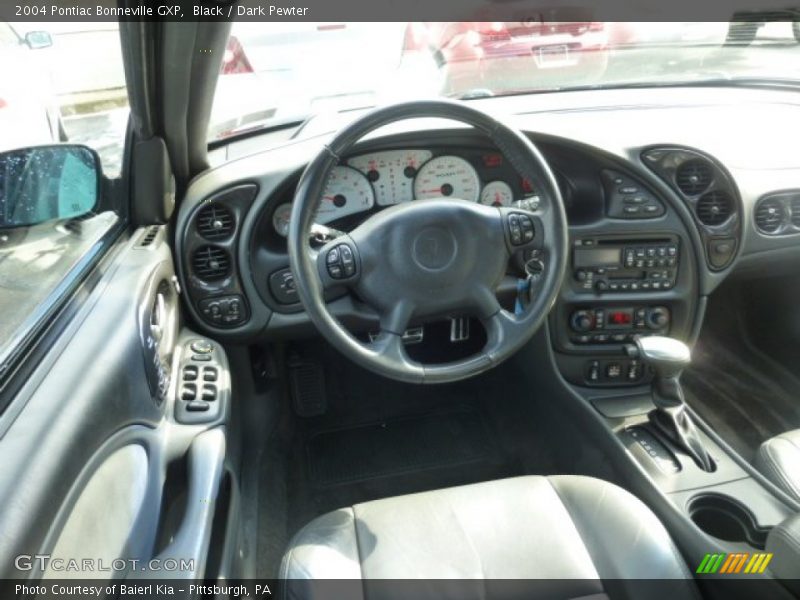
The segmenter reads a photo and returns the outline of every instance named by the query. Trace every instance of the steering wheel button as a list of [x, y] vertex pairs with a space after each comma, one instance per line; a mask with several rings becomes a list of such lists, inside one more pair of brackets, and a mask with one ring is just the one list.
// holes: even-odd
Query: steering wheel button
[[349, 246], [343, 245], [339, 247], [341, 258], [342, 264], [346, 265], [354, 262], [353, 253]]
[[343, 272], [342, 267], [338, 264], [328, 264], [328, 272], [330, 276], [334, 279], [339, 279], [343, 277]]
[[329, 251], [328, 255], [326, 260], [328, 265], [337, 264], [340, 260], [340, 251], [338, 246]]

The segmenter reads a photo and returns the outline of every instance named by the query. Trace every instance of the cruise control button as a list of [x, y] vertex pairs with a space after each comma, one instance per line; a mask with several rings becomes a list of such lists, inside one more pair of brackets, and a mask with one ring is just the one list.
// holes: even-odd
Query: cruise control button
[[330, 276], [334, 279], [339, 279], [343, 277], [343, 271], [341, 266], [337, 264], [328, 265], [328, 272]]

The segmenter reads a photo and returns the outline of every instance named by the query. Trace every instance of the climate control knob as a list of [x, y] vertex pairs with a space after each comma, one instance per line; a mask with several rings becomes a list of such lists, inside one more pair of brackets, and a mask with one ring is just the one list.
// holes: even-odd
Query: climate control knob
[[594, 325], [594, 314], [590, 311], [584, 310], [580, 310], [573, 313], [570, 320], [571, 326], [574, 331], [581, 332], [586, 332], [591, 330]]
[[664, 328], [669, 324], [670, 316], [668, 309], [664, 307], [653, 307], [647, 311], [646, 322], [648, 328], [657, 330]]

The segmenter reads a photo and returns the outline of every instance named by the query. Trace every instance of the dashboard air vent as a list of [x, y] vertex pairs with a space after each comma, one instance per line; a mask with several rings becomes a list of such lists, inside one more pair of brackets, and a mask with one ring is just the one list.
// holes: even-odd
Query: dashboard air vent
[[208, 245], [198, 248], [194, 253], [192, 259], [192, 267], [195, 274], [198, 278], [204, 281], [217, 281], [223, 279], [230, 273], [231, 267], [231, 262], [228, 253], [222, 248], [215, 246]]
[[715, 190], [705, 193], [698, 201], [695, 209], [698, 218], [704, 225], [713, 226], [719, 225], [725, 222], [731, 216], [733, 209], [733, 203], [731, 197], [725, 192]]
[[795, 227], [800, 228], [800, 196], [796, 196], [791, 199], [790, 205], [791, 213], [791, 222]]
[[761, 202], [756, 208], [755, 223], [758, 229], [766, 233], [776, 233], [783, 223], [784, 209], [782, 204], [778, 199], [772, 198], [768, 198]]
[[679, 166], [675, 173], [675, 178], [676, 184], [681, 191], [688, 196], [694, 196], [699, 194], [706, 190], [711, 184], [713, 177], [713, 172], [710, 164], [704, 161], [695, 159], [686, 161]]
[[229, 209], [219, 204], [212, 203], [200, 210], [197, 216], [196, 223], [197, 229], [200, 235], [209, 240], [218, 240], [226, 238], [232, 234], [234, 227], [234, 219], [233, 215]]

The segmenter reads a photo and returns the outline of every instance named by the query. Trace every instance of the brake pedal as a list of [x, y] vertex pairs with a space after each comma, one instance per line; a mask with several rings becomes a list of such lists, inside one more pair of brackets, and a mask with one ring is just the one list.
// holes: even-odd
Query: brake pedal
[[290, 391], [294, 410], [299, 417], [311, 417], [323, 415], [327, 410], [327, 398], [323, 366], [319, 363], [298, 358], [290, 359], [289, 366]]

